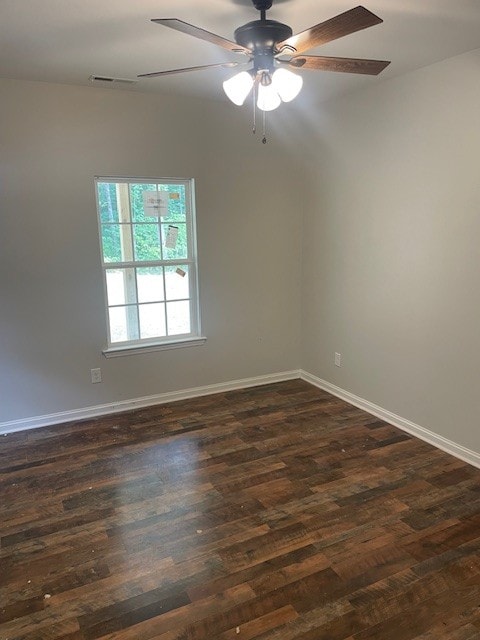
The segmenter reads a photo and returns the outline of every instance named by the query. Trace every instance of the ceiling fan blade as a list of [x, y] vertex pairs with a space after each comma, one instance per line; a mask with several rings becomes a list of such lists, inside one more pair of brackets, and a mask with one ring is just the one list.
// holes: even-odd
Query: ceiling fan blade
[[350, 73], [372, 75], [377, 75], [389, 65], [390, 61], [348, 58], [313, 56], [301, 56], [297, 56], [288, 61], [277, 60], [282, 64], [286, 64], [297, 69], [303, 69], [329, 71]]
[[224, 48], [233, 52], [251, 54], [250, 50], [234, 42], [215, 34], [178, 19], [172, 18], [168, 18], [166, 19], [153, 19], [152, 22], [163, 25], [192, 36]]
[[243, 63], [235, 62], [228, 62], [224, 63], [221, 63], [205, 65], [176, 69], [143, 74], [136, 76], [139, 78], [147, 78], [156, 77], [181, 73], [193, 71], [198, 71], [213, 68], [220, 68], [218, 67], [230, 68], [238, 66], [243, 64], [247, 64], [248, 62]]
[[284, 41], [277, 44], [276, 49], [280, 50], [284, 47], [294, 48], [298, 54], [299, 53], [337, 39], [350, 34], [383, 22], [383, 20], [362, 6], [357, 7], [343, 13], [333, 18], [292, 36]]

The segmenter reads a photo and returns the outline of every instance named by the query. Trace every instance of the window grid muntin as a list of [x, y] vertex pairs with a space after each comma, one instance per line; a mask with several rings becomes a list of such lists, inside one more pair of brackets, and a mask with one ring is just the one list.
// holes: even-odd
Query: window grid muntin
[[177, 299], [162, 300], [145, 302], [135, 303], [129, 303], [109, 305], [109, 308], [113, 308], [134, 307], [142, 305], [162, 304], [174, 302], [189, 302], [192, 298], [175, 298]]

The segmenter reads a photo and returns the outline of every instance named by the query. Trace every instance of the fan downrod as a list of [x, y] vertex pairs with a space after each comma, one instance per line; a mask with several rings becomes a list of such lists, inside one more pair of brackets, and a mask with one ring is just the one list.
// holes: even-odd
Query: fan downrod
[[252, 2], [254, 6], [257, 10], [261, 12], [261, 19], [263, 22], [266, 18], [266, 11], [270, 9], [272, 5], [273, 1], [274, 0], [252, 0]]

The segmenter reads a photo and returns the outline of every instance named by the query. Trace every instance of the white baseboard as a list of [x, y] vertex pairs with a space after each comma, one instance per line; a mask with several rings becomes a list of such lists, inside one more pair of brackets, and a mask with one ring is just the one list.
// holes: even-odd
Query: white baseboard
[[0, 423], [0, 434], [12, 433], [60, 423], [76, 421], [129, 410], [139, 408], [218, 393], [263, 385], [300, 378], [300, 370], [293, 370], [284, 372], [269, 374], [209, 385], [164, 393], [78, 409], [70, 410], [44, 415]]
[[476, 467], [480, 468], [480, 454], [433, 432], [366, 400], [328, 382], [305, 371], [301, 370], [300, 375], [301, 379], [367, 412], [404, 431]]
[[480, 454], [439, 435], [360, 397], [349, 392], [303, 370], [292, 370], [283, 372], [252, 377], [226, 382], [169, 392], [94, 406], [16, 420], [0, 423], [0, 434], [4, 434], [67, 422], [82, 420], [139, 408], [218, 393], [291, 380], [299, 378], [377, 417], [480, 469]]

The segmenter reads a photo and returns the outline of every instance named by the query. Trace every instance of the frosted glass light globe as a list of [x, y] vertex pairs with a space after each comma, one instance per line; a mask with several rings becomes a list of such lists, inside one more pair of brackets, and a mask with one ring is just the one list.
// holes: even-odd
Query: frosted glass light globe
[[223, 82], [223, 88], [228, 98], [235, 104], [239, 106], [243, 105], [254, 84], [254, 80], [251, 74], [246, 71], [242, 71], [229, 79]]
[[272, 86], [273, 86], [283, 102], [290, 102], [298, 95], [303, 85], [303, 78], [284, 68], [279, 68], [272, 74]]
[[260, 110], [265, 111], [271, 111], [277, 108], [281, 103], [280, 97], [278, 93], [272, 84], [264, 85], [260, 83], [258, 87], [258, 92], [257, 105]]

